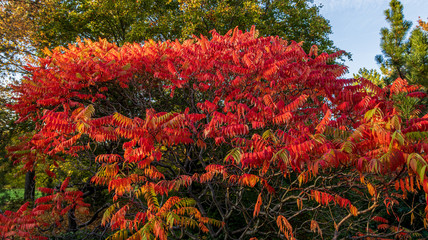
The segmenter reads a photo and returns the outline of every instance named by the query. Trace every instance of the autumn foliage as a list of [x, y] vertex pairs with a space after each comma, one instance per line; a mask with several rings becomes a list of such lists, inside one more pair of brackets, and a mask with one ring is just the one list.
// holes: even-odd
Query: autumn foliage
[[[398, 79], [390, 86], [382, 89], [364, 79], [341, 79], [347, 68], [332, 62], [343, 53], [318, 53], [315, 45], [307, 55], [299, 43], [286, 41], [277, 37], [259, 37], [254, 28], [244, 33], [236, 29], [223, 36], [213, 31], [210, 40], [203, 36], [184, 41], [148, 42], [141, 44], [125, 44], [122, 48], [105, 41], [80, 41], [75, 45], [46, 51], [47, 56], [26, 67], [32, 74], [15, 87], [16, 103], [10, 107], [25, 121], [31, 120], [37, 122], [37, 132], [25, 146], [51, 159], [32, 158], [32, 164], [48, 164], [50, 170], [62, 158], [83, 159], [88, 151], [95, 157], [88, 159], [98, 166], [97, 173], [92, 176], [91, 183], [107, 188], [111, 195], [110, 206], [103, 213], [102, 224], [113, 229], [112, 239], [159, 239], [208, 236], [214, 238], [235, 239], [263, 238], [309, 239], [316, 238], [336, 239], [345, 236], [386, 236], [420, 234], [427, 222], [427, 202], [416, 202], [404, 213], [396, 207], [428, 192], [426, 175], [428, 143], [428, 115], [423, 116], [417, 101], [427, 97], [418, 86], [408, 85], [406, 80]], [[36, 220], [48, 211], [62, 216], [71, 209], [88, 210], [80, 191], [67, 191], [67, 182], [60, 187], [56, 197], [44, 197], [36, 201], [36, 207], [27, 215], [29, 223], [42, 227], [43, 221]], [[23, 210], [1, 216], [1, 223], [22, 215]], [[11, 230], [29, 233], [24, 225], [6, 229], [4, 237], [8, 238]], [[411, 214], [413, 226], [401, 220]], [[410, 100], [415, 104], [404, 107]]]

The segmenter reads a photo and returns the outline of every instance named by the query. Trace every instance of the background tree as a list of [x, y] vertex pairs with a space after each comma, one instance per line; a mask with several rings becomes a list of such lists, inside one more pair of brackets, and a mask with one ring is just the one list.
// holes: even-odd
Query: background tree
[[174, 1], [161, 0], [161, 1], [146, 0], [142, 1], [124, 0], [117, 1], [107, 0], [109, 1], [87, 0], [69, 1], [54, 1], [53, 5], [55, 9], [52, 13], [50, 18], [43, 18], [38, 21], [39, 29], [40, 33], [46, 36], [52, 46], [56, 46], [65, 45], [75, 41], [77, 37], [96, 40], [99, 38], [103, 38], [122, 46], [125, 42], [141, 41], [145, 39], [152, 38], [160, 40], [172, 39], [178, 36], [183, 23], [181, 21], [178, 3]]
[[0, 72], [2, 80], [2, 84], [7, 84], [13, 79], [15, 74], [23, 74], [26, 72], [23, 68], [24, 63], [27, 56], [35, 57], [44, 46], [48, 45], [47, 40], [39, 30], [38, 20], [43, 18], [47, 18], [51, 9], [50, 0], [25, 1], [27, 0], [6, 0], [1, 2], [0, 7], [0, 57]]
[[6, 146], [11, 143], [11, 139], [13, 134], [11, 130], [11, 126], [12, 122], [17, 119], [10, 116], [10, 111], [7, 110], [6, 105], [6, 100], [9, 96], [6, 96], [7, 91], [6, 88], [0, 85], [0, 173], [2, 177], [0, 177], [0, 192], [8, 181], [2, 176], [5, 176], [7, 171], [10, 171], [12, 163], [7, 159], [6, 154], [7, 156]]
[[[31, 59], [41, 55], [41, 49], [49, 45], [49, 41], [40, 31], [39, 22], [44, 18], [49, 18], [52, 9], [51, 6], [52, 1], [48, 0], [7, 0], [1, 1], [0, 8], [0, 79], [2, 104], [12, 103], [12, 96], [6, 85], [15, 81], [28, 73], [24, 67], [26, 62], [31, 62]], [[6, 153], [6, 145], [18, 144], [20, 136], [32, 131], [31, 124], [18, 125], [14, 123], [16, 116], [10, 111], [4, 111], [7, 130], [8, 137], [2, 139], [0, 152]], [[26, 174], [26, 178], [24, 200], [34, 199], [35, 181], [35, 169], [27, 169], [29, 170]], [[11, 169], [11, 162], [2, 164], [9, 167], [4, 170]], [[4, 156], [3, 160], [9, 159]]]
[[312, 45], [317, 45], [321, 51], [330, 51], [335, 50], [333, 43], [328, 36], [331, 32], [331, 27], [328, 21], [319, 14], [319, 7], [314, 5], [312, 1], [290, 0], [281, 1], [271, 0], [244, 0], [213, 1], [199, 0], [195, 1], [183, 0], [179, 0], [180, 6], [183, 12], [184, 23], [183, 30], [180, 37], [186, 38], [193, 34], [197, 35], [202, 34], [208, 36], [211, 29], [216, 29], [219, 33], [223, 34], [237, 26], [241, 29], [249, 29], [254, 24], [260, 32], [261, 36], [273, 35], [277, 35], [285, 39], [297, 41], [298, 42], [303, 41], [303, 48], [308, 51]]
[[371, 69], [369, 70], [365, 68], [360, 68], [357, 74], [353, 74], [353, 77], [357, 79], [362, 78], [366, 79], [370, 81], [380, 87], [385, 87], [385, 81], [384, 77], [374, 69]]
[[319, 14], [319, 7], [314, 5], [311, 1], [293, 0], [280, 1], [262, 0], [229, 0], [225, 1], [211, 0], [165, 0], [157, 1], [149, 0], [137, 1], [133, 0], [99, 1], [80, 0], [78, 1], [57, 1], [53, 3], [54, 9], [49, 18], [43, 18], [38, 22], [41, 34], [49, 39], [52, 46], [63, 45], [73, 41], [78, 37], [96, 40], [100, 37], [120, 45], [126, 42], [140, 42], [150, 39], [158, 40], [175, 39], [187, 39], [193, 34], [197, 36], [201, 34], [208, 36], [210, 30], [214, 29], [223, 34], [237, 26], [243, 29], [248, 29], [254, 24], [259, 30], [261, 35], [277, 35], [286, 39], [303, 42], [304, 49], [308, 51], [312, 45], [316, 44], [323, 51], [332, 51], [336, 49], [329, 37], [331, 29], [328, 21]]
[[[7, 104], [9, 104], [12, 97], [11, 88], [0, 85], [0, 191], [4, 193], [11, 188], [19, 188], [24, 185], [23, 179], [20, 175], [22, 166], [13, 165], [13, 161], [8, 153], [7, 148], [12, 145], [17, 144], [21, 141], [20, 136], [27, 135], [33, 130], [34, 124], [28, 122], [20, 124], [14, 122], [18, 120], [18, 116], [14, 112], [7, 108]], [[30, 173], [26, 174], [29, 179], [25, 185], [28, 188], [32, 191], [25, 191], [24, 198], [26, 200], [34, 199], [35, 184], [31, 179], [31, 170]], [[6, 200], [12, 200], [5, 197], [9, 194], [4, 194], [5, 199], [1, 199], [3, 204], [6, 205]]]
[[419, 83], [426, 87], [428, 86], [428, 33], [421, 28], [414, 29], [411, 33], [409, 39], [407, 39], [407, 35], [410, 30], [412, 24], [410, 21], [404, 20], [402, 4], [397, 0], [391, 0], [390, 5], [390, 9], [385, 10], [386, 21], [390, 24], [390, 28], [381, 28], [381, 47], [383, 55], [377, 55], [376, 60], [381, 66], [382, 73], [386, 76], [385, 80], [387, 85], [397, 78], [407, 79], [413, 83]]
[[409, 47], [406, 41], [406, 36], [412, 24], [410, 21], [404, 20], [402, 4], [397, 0], [390, 0], [390, 9], [385, 10], [386, 21], [390, 24], [391, 29], [385, 28], [381, 28], [381, 47], [383, 55], [377, 55], [376, 59], [381, 66], [381, 72], [388, 77], [387, 84], [388, 85], [395, 79], [399, 77], [404, 79], [406, 74], [405, 65], [405, 54], [408, 50]]
[[413, 30], [409, 39], [409, 47], [410, 49], [408, 53], [405, 57], [407, 67], [408, 71], [406, 78], [410, 81], [414, 83], [420, 84], [424, 86], [428, 89], [428, 31], [422, 28], [417, 28]]

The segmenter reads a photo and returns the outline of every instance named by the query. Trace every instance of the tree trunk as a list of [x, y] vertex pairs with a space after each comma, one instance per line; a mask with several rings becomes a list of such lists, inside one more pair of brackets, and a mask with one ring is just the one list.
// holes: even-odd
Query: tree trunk
[[68, 215], [68, 230], [66, 231], [71, 232], [75, 232], [79, 229], [78, 228], [75, 215], [75, 209], [73, 206], [73, 208], [69, 210]]
[[24, 201], [33, 201], [35, 198], [35, 171], [33, 170], [31, 171], [29, 171], [26, 173], [25, 184]]

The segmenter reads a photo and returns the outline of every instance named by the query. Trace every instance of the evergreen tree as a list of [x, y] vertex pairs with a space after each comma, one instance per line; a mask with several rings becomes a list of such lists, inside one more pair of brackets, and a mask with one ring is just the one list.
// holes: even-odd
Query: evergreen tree
[[415, 28], [417, 29], [413, 30], [409, 39], [409, 52], [406, 56], [407, 73], [406, 78], [411, 82], [420, 84], [428, 88], [428, 33], [420, 28]]
[[385, 83], [388, 85], [397, 78], [406, 79], [413, 83], [416, 83], [428, 87], [428, 33], [421, 27], [414, 29], [411, 33], [409, 38], [406, 37], [411, 28], [412, 23], [404, 19], [403, 10], [403, 5], [397, 0], [391, 0], [390, 5], [390, 9], [385, 10], [386, 20], [390, 24], [390, 28], [381, 28], [381, 42], [380, 44], [383, 55], [376, 55], [376, 61], [381, 65], [380, 69], [385, 76]]
[[377, 55], [376, 58], [377, 62], [381, 65], [381, 70], [383, 74], [387, 76], [386, 83], [389, 84], [395, 79], [399, 77], [405, 79], [405, 55], [408, 50], [409, 46], [405, 38], [412, 24], [410, 21], [404, 20], [403, 12], [403, 5], [397, 0], [391, 0], [390, 4], [390, 9], [385, 10], [386, 20], [390, 25], [390, 29], [386, 28], [381, 28], [381, 41], [380, 45], [382, 50], [383, 55]]
[[353, 74], [354, 78], [356, 79], [360, 78], [364, 78], [372, 82], [378, 86], [381, 87], [385, 87], [385, 80], [379, 72], [374, 69], [371, 69], [369, 70], [365, 68], [360, 68], [357, 74]]

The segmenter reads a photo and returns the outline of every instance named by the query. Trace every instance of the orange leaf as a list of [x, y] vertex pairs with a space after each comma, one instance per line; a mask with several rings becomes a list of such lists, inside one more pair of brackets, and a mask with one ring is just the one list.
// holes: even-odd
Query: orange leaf
[[259, 216], [258, 215], [260, 211], [260, 209], [262, 202], [261, 192], [258, 196], [257, 202], [256, 202], [253, 214], [253, 217]]

